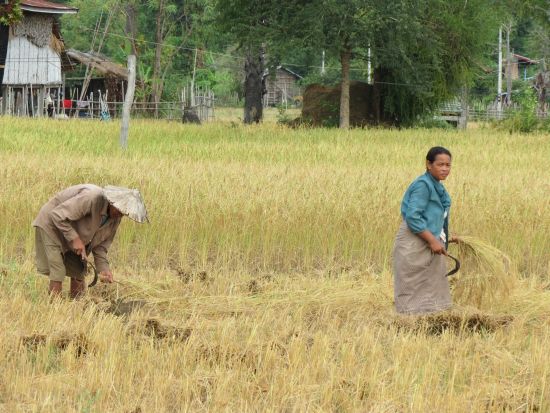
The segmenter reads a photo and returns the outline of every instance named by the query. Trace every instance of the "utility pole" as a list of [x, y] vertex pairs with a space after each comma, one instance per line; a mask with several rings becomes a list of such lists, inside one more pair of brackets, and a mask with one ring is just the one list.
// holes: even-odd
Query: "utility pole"
[[371, 59], [371, 48], [369, 43], [368, 51], [367, 68], [367, 83], [369, 84], [373, 84], [371, 83], [372, 79], [372, 75], [371, 70], [372, 72]]
[[128, 145], [128, 136], [130, 117], [131, 108], [133, 103], [134, 97], [135, 86], [136, 72], [136, 55], [128, 55], [128, 85], [124, 103], [123, 108], [122, 120], [120, 138], [120, 144], [122, 149], [126, 150]]
[[497, 74], [498, 78], [497, 83], [497, 110], [500, 114], [502, 107], [502, 24], [499, 28], [499, 32], [498, 53], [498, 69]]
[[325, 52], [323, 49], [322, 54], [321, 71], [321, 75], [325, 75]]
[[511, 71], [512, 65], [511, 67], [512, 61], [510, 45], [510, 32], [512, 27], [512, 23], [510, 22], [507, 27], [507, 54], [506, 71], [507, 89], [506, 102], [507, 106], [511, 106], [512, 102], [512, 95], [511, 97], [512, 89], [512, 75]]

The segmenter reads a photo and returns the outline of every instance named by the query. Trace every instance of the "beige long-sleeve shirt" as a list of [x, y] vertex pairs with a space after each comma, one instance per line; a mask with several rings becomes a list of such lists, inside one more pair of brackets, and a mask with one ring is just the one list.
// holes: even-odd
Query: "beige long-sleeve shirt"
[[109, 203], [105, 197], [102, 188], [91, 184], [83, 184], [70, 187], [58, 193], [43, 206], [32, 225], [41, 228], [54, 240], [58, 242], [63, 252], [72, 251], [71, 242], [79, 236], [86, 247], [87, 253], [92, 252], [97, 270], [102, 271], [110, 270], [107, 254], [121, 220], [120, 218], [113, 219], [109, 217], [105, 223], [101, 225], [108, 216], [108, 209]]

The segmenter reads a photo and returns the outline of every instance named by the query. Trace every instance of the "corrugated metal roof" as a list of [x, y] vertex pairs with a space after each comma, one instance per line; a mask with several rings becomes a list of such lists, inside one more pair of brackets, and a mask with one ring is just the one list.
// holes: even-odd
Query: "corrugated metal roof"
[[78, 12], [78, 8], [71, 7], [57, 3], [49, 1], [43, 0], [21, 0], [21, 10], [40, 13], [65, 14], [74, 14]]
[[288, 68], [284, 66], [279, 66], [276, 68], [285, 71], [293, 76], [297, 79], [302, 79], [304, 78], [300, 75], [296, 73]]

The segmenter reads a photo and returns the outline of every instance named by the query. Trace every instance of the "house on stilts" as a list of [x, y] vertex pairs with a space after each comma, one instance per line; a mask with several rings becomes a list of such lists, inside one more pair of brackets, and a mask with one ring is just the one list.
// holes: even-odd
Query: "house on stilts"
[[[65, 51], [64, 43], [60, 33], [59, 16], [66, 14], [76, 14], [78, 9], [53, 2], [44, 0], [20, 0], [19, 5], [24, 16], [20, 21], [9, 26], [0, 24], [0, 94], [1, 98], [0, 113], [16, 116], [33, 116], [38, 117], [60, 111], [61, 101], [61, 92], [63, 85], [63, 73], [71, 69], [72, 65]], [[15, 2], [8, 0], [2, 2], [8, 4]]]

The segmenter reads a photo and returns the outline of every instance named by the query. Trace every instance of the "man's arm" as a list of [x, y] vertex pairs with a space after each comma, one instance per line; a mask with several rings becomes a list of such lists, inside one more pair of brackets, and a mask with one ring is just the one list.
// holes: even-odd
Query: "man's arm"
[[116, 227], [111, 235], [105, 240], [93, 248], [92, 251], [94, 257], [94, 261], [97, 271], [101, 273], [105, 277], [101, 279], [108, 282], [113, 282], [113, 277], [111, 272], [109, 263], [108, 258], [108, 250], [114, 239], [116, 232]]

